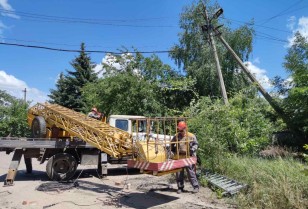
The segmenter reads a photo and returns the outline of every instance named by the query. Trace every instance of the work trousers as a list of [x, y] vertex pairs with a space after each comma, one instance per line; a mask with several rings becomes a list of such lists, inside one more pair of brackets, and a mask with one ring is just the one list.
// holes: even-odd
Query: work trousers
[[184, 187], [184, 169], [185, 169], [188, 175], [190, 182], [194, 189], [195, 188], [199, 188], [199, 185], [195, 171], [196, 165], [189, 165], [189, 166], [182, 168], [182, 170], [181, 171], [176, 173], [176, 175], [177, 185], [179, 189], [183, 189]]

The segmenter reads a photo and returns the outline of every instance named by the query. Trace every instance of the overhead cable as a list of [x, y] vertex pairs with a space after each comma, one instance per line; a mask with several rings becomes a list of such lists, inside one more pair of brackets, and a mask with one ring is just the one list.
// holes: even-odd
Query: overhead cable
[[[82, 24], [86, 24], [103, 25], [108, 26], [127, 27], [148, 28], [168, 28], [177, 27], [173, 25], [149, 25], [127, 24], [120, 24], [115, 22], [135, 22], [142, 19], [120, 20], [95, 19], [91, 19], [87, 18], [85, 19], [81, 18], [67, 17], [55, 16], [36, 14], [23, 12], [19, 12], [2, 9], [0, 9], [0, 12], [7, 14], [11, 14], [18, 15], [25, 18], [20, 20], [26, 20], [40, 22], [56, 22], [61, 23]], [[145, 18], [142, 20], [154, 20], [155, 18], [151, 18], [147, 19]]]
[[[43, 46], [31, 45], [20, 44], [10, 43], [0, 43], [0, 45], [15, 46], [19, 47], [32, 48], [42, 49], [55, 51], [70, 52], [82, 52], [82, 50], [67, 49], [55, 48]], [[156, 53], [157, 54], [164, 53], [168, 53], [172, 52], [171, 50], [167, 50], [149, 51], [129, 51], [117, 52], [113, 51], [97, 50], [84, 50], [84, 52], [89, 53], [107, 53], [114, 54], [133, 53], [137, 53], [148, 54], [152, 54]]]
[[13, 11], [0, 8], [0, 12], [17, 15], [31, 17], [42, 17], [58, 19], [78, 20], [84, 21], [103, 22], [128, 22], [145, 21], [160, 20], [165, 19], [169, 19], [173, 17], [155, 17], [145, 18], [127, 19], [104, 19], [86, 18], [81, 18], [62, 16], [54, 16], [41, 14], [33, 13], [18, 11]]
[[[0, 37], [1, 39], [7, 41], [5, 40], [14, 41], [16, 43], [21, 42], [32, 43], [48, 45], [55, 45], [75, 47], [80, 47], [80, 44], [74, 44], [60, 43], [50, 42], [46, 42], [31, 40], [16, 39], [12, 38], [6, 38]], [[115, 48], [117, 47], [107, 46], [98, 45], [94, 44], [96, 45], [87, 45], [87, 48]], [[145, 45], [141, 46], [135, 46], [135, 48], [146, 48], [157, 47], [157, 45]]]
[[304, 0], [300, 0], [290, 6], [286, 9], [271, 17], [266, 19], [261, 23], [262, 25], [265, 24], [275, 18], [283, 15], [287, 14], [287, 11], [291, 9], [293, 7], [297, 5], [303, 1]]
[[236, 20], [228, 18], [222, 17], [222, 19], [228, 20], [232, 22], [234, 22], [239, 25], [243, 25], [239, 23], [242, 23], [249, 26], [253, 26], [260, 27], [273, 30], [279, 31], [287, 33], [292, 33], [291, 31], [285, 30], [280, 29], [266, 26], [256, 24], [252, 23], [239, 20]]

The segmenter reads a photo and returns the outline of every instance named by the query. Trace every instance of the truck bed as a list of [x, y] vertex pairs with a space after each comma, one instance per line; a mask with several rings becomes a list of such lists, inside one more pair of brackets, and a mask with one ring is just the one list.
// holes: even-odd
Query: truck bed
[[12, 149], [39, 148], [96, 148], [90, 144], [85, 142], [85, 141], [78, 139], [69, 140], [67, 139], [61, 139], [31, 138], [27, 138], [7, 137], [0, 137], [0, 151], [4, 151], [8, 149]]

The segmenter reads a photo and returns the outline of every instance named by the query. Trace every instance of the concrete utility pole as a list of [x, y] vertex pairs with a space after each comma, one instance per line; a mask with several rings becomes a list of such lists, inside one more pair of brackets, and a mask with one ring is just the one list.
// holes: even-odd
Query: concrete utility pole
[[[217, 53], [217, 51], [214, 38], [213, 37], [213, 32], [212, 34], [213, 27], [209, 18], [208, 15], [205, 5], [203, 5], [204, 11], [204, 17], [206, 21], [206, 26], [204, 27], [203, 25], [202, 30], [204, 31], [208, 31], [208, 34], [211, 47], [213, 51], [216, 64], [217, 72], [219, 80], [220, 86], [221, 91], [224, 102], [225, 106], [226, 105], [228, 104], [228, 100], [226, 91], [220, 65], [219, 59]], [[217, 18], [219, 15], [216, 17]], [[221, 11], [222, 13], [222, 10]]]
[[26, 102], [26, 97], [27, 89], [26, 88], [23, 90], [21, 91], [24, 92], [24, 102]]
[[214, 28], [215, 34], [220, 40], [223, 44], [229, 51], [233, 56], [243, 70], [252, 82], [256, 84], [256, 86], [261, 93], [264, 97], [278, 114], [284, 119], [285, 117], [284, 111], [279, 107], [273, 99], [266, 91], [257, 80], [254, 76], [248, 69], [237, 55], [229, 45], [222, 36], [220, 32], [219, 32], [217, 28]]

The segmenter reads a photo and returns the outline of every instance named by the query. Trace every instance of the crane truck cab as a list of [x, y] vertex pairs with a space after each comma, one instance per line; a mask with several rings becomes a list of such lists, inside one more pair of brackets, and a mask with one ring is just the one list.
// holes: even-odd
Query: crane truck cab
[[[124, 115], [110, 115], [108, 121], [109, 125], [123, 130], [129, 133], [138, 132], [145, 132], [146, 128], [146, 117], [142, 116]], [[134, 120], [135, 121], [135, 125], [134, 122]], [[138, 124], [136, 124], [137, 123], [138, 121]], [[138, 131], [137, 129], [138, 127]]]
[[110, 115], [108, 120], [108, 124], [111, 126], [118, 128], [131, 134], [132, 134], [134, 140], [136, 140], [143, 141], [147, 139], [147, 136], [153, 140], [157, 140], [161, 142], [166, 141], [165, 146], [169, 146], [169, 143], [172, 138], [172, 136], [171, 135], [167, 135], [167, 133], [163, 134], [156, 133], [155, 130], [155, 126], [153, 123], [153, 121], [149, 121], [147, 117], [143, 116], [127, 115]]

